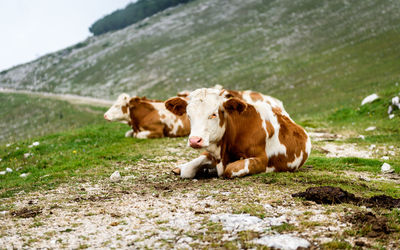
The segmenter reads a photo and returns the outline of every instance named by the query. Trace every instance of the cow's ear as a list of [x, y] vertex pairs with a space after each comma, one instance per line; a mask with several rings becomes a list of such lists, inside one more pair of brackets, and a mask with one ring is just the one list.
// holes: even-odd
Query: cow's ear
[[224, 109], [229, 113], [234, 113], [232, 112], [237, 111], [239, 114], [246, 110], [247, 106], [247, 104], [241, 100], [237, 98], [234, 97], [224, 102], [223, 105]]
[[179, 97], [175, 97], [170, 99], [165, 102], [165, 106], [168, 110], [177, 115], [182, 115], [186, 113], [186, 110], [187, 102], [183, 99]]
[[129, 102], [129, 107], [131, 108], [136, 106], [140, 103], [141, 99], [138, 97], [134, 97], [130, 99]]

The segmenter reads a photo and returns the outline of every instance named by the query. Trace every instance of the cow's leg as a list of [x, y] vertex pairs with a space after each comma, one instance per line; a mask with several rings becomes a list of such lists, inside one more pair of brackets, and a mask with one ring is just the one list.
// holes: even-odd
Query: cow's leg
[[[202, 166], [212, 164], [213, 162], [212, 160], [207, 157], [208, 156], [203, 154], [191, 161], [186, 163], [179, 166], [178, 167], [180, 170], [180, 174], [181, 178], [194, 178], [196, 174], [201, 168]], [[173, 170], [174, 172], [177, 170]]]
[[134, 131], [132, 130], [130, 130], [125, 133], [125, 137], [133, 137], [133, 135]]
[[236, 161], [232, 163], [228, 164], [224, 172], [223, 176], [229, 178], [239, 177], [244, 176], [250, 174], [254, 174], [258, 173], [265, 172], [268, 164], [268, 159], [265, 157], [257, 157], [253, 158], [249, 158], [241, 160]]

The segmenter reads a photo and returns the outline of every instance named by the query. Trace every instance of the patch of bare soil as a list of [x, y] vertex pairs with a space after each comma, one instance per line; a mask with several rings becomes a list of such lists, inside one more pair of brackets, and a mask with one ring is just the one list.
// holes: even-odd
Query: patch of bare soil
[[356, 197], [355, 195], [337, 187], [327, 186], [322, 186], [320, 187], [315, 187], [307, 188], [305, 192], [301, 192], [293, 194], [292, 193], [292, 197], [299, 197], [304, 198], [315, 202], [319, 204], [330, 204], [351, 203], [357, 205], [363, 205], [367, 207], [376, 207], [389, 209], [396, 208], [400, 208], [400, 199], [396, 199], [390, 196], [382, 195], [374, 196], [370, 198], [366, 198]]
[[391, 233], [392, 230], [388, 227], [388, 219], [385, 217], [381, 216], [377, 216], [371, 212], [355, 212], [357, 213], [351, 215], [346, 218], [347, 221], [353, 224], [353, 227], [359, 230], [363, 231], [366, 237], [377, 238], [377, 237], [382, 238]]
[[328, 186], [324, 186], [322, 187], [312, 187], [305, 190], [307, 191], [293, 194], [292, 196], [295, 197], [299, 197], [307, 199], [305, 200], [310, 200], [315, 202], [319, 204], [334, 204], [347, 203], [354, 202], [356, 199], [355, 195], [341, 189], [342, 188]]
[[17, 210], [11, 212], [11, 215], [16, 217], [25, 218], [31, 218], [35, 217], [40, 214], [42, 213], [42, 212], [41, 208], [37, 207], [31, 207], [33, 208], [25, 207], [24, 208]]

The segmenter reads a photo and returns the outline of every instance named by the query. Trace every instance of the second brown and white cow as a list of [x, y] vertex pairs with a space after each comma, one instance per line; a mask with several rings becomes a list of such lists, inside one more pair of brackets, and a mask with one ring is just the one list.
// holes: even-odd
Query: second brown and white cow
[[176, 137], [187, 136], [190, 132], [190, 123], [186, 115], [187, 114], [179, 115], [175, 115], [166, 109], [163, 101], [155, 100], [150, 100], [144, 97], [131, 97], [126, 94], [121, 94], [116, 101], [104, 115], [104, 118], [109, 121], [117, 121], [127, 123], [132, 129], [125, 134], [126, 138], [131, 136], [143, 139], [149, 138]]
[[218, 175], [230, 178], [265, 172], [294, 171], [303, 165], [310, 153], [311, 149], [310, 139], [305, 130], [294, 122], [283, 109], [264, 101], [248, 102], [235, 97], [227, 98], [220, 90], [212, 89], [199, 89], [192, 92], [189, 96], [188, 101], [178, 97], [169, 99], [165, 104], [168, 109], [178, 115], [188, 114], [191, 124], [191, 130], [188, 143], [192, 148], [201, 148], [207, 150], [201, 156], [189, 162], [179, 166], [181, 178], [193, 178], [200, 169], [206, 166], [216, 167]]

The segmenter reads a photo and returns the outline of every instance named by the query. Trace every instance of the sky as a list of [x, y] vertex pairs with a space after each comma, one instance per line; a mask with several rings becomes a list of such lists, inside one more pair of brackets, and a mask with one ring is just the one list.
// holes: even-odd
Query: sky
[[84, 40], [91, 35], [88, 29], [98, 19], [118, 9], [124, 8], [128, 4], [135, 0], [0, 0], [0, 71], [7, 69], [13, 66], [33, 60], [48, 53], [56, 51], [72, 45]]

